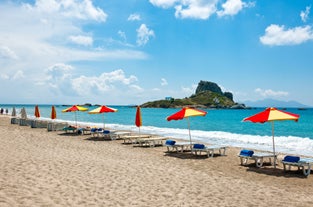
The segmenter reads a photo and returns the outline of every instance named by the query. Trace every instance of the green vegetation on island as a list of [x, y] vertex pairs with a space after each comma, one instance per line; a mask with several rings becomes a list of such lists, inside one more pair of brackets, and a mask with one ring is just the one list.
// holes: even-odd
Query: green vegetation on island
[[245, 108], [244, 104], [236, 104], [233, 100], [233, 94], [230, 92], [222, 92], [221, 88], [215, 83], [207, 81], [200, 81], [196, 89], [195, 93], [189, 97], [181, 98], [183, 99], [178, 99], [170, 97], [166, 97], [164, 100], [160, 100], [148, 102], [141, 105], [141, 107], [152, 108], [180, 108], [186, 106], [190, 106], [200, 108]]

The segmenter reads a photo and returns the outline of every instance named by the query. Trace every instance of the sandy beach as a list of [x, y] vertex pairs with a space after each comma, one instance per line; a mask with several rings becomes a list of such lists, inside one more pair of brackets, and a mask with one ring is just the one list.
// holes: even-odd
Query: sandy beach
[[10, 124], [10, 116], [0, 116], [0, 158], [0, 207], [13, 206], [272, 206], [313, 206], [313, 174], [306, 178], [299, 172], [292, 171], [285, 174], [280, 163], [276, 169], [268, 165], [257, 169], [253, 164], [246, 166], [241, 166], [238, 156], [240, 148], [228, 148], [226, 156], [215, 156], [211, 159], [204, 156], [197, 156], [186, 153], [167, 153], [166, 147], [159, 147], [149, 148], [123, 144], [122, 140], [109, 141], [90, 139], [91, 135], [71, 136], [59, 131], [49, 132], [45, 129]]

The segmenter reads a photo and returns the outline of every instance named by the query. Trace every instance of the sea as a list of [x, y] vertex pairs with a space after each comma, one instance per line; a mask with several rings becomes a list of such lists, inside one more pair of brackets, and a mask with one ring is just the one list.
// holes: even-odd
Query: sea
[[[267, 151], [273, 151], [272, 127], [272, 123], [259, 123], [243, 122], [244, 118], [248, 117], [264, 110], [266, 108], [238, 109], [201, 109], [208, 112], [206, 116], [202, 117], [190, 117], [188, 124], [188, 119], [169, 121], [165, 118], [175, 113], [180, 109], [148, 108], [141, 108], [143, 126], [139, 128], [135, 126], [135, 121], [136, 107], [130, 106], [108, 106], [118, 110], [117, 112], [100, 114], [88, 114], [88, 112], [71, 112], [63, 113], [62, 110], [71, 106], [59, 105], [55, 105], [57, 116], [56, 122], [66, 122], [73, 124], [83, 125], [108, 128], [114, 130], [128, 130], [139, 133], [157, 134], [163, 136], [181, 139], [189, 141], [189, 127], [192, 141], [202, 143], [217, 145], [223, 145], [248, 149]], [[313, 108], [287, 108], [283, 110], [300, 115], [299, 121], [278, 121], [274, 122], [274, 136], [276, 152], [285, 154], [311, 156], [313, 156]], [[34, 118], [35, 105], [29, 104], [0, 104], [0, 108], [7, 109], [10, 115], [14, 106], [18, 116], [24, 106], [29, 118]], [[50, 120], [51, 112], [51, 105], [39, 105], [41, 120]], [[90, 106], [89, 110], [95, 109], [98, 106]]]

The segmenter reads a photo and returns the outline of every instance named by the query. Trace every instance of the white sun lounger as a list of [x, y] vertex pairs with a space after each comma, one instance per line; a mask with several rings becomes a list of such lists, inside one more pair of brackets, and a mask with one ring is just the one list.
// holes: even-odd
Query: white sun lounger
[[227, 147], [226, 146], [214, 145], [207, 146], [200, 144], [194, 144], [191, 150], [191, 151], [195, 153], [195, 155], [201, 155], [201, 152], [206, 152], [208, 157], [213, 157], [215, 152], [214, 151], [218, 150], [220, 155], [223, 156], [224, 156], [226, 155], [226, 151]]
[[167, 151], [169, 152], [173, 151], [180, 152], [184, 152], [184, 150], [189, 150], [187, 149], [191, 150], [193, 144], [189, 142], [177, 142], [173, 140], [167, 140], [165, 143], [166, 148], [167, 146]]
[[[273, 161], [276, 156], [272, 153], [263, 153], [259, 152], [255, 153], [253, 151], [249, 151], [253, 154], [252, 155], [250, 154], [241, 153], [237, 156], [240, 158], [241, 164], [242, 165], [246, 165], [248, 164], [248, 160], [254, 160], [256, 167], [262, 167], [264, 162], [264, 159], [269, 159], [269, 162], [273, 164], [272, 159], [273, 157]], [[241, 152], [244, 151], [246, 150], [242, 150]]]
[[122, 137], [124, 144], [130, 144], [137, 143], [137, 139], [148, 138], [152, 136], [150, 135], [129, 135], [125, 136], [122, 136]]
[[140, 138], [136, 140], [140, 147], [141, 146], [145, 146], [154, 147], [158, 145], [164, 146], [163, 145], [163, 141], [169, 138], [163, 137], [151, 137], [149, 138]]
[[283, 166], [284, 166], [284, 170], [285, 172], [287, 171], [286, 168], [288, 167], [289, 172], [290, 171], [292, 166], [298, 167], [298, 170], [302, 170], [304, 175], [306, 176], [306, 177], [310, 175], [311, 167], [313, 164], [313, 158], [300, 158], [300, 160], [296, 162], [282, 160]]

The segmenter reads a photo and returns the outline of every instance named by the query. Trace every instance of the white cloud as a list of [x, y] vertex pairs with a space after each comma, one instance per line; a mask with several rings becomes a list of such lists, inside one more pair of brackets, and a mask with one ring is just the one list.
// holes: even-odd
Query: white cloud
[[63, 63], [58, 63], [51, 66], [45, 71], [46, 75], [46, 78], [44, 82], [40, 82], [39, 84], [41, 85], [45, 85], [46, 84], [53, 88], [53, 89], [60, 90], [62, 90], [58, 92], [66, 91], [70, 90], [71, 80], [72, 76], [71, 73], [74, 69], [74, 67], [70, 65], [67, 65]]
[[6, 74], [0, 74], [0, 79], [7, 80], [9, 80], [10, 77]]
[[245, 8], [247, 8], [255, 6], [255, 3], [253, 2], [246, 3], [241, 0], [228, 0], [222, 5], [222, 10], [218, 10], [217, 8], [221, 0], [150, 0], [150, 3], [158, 7], [165, 8], [163, 9], [174, 8], [175, 10], [175, 17], [184, 19], [185, 18], [200, 19], [204, 20], [215, 14], [219, 15], [217, 16], [235, 15]]
[[119, 29], [118, 34], [122, 39], [125, 43], [127, 40], [125, 32], [124, 32], [120, 30]]
[[175, 3], [181, 1], [179, 0], [149, 0], [152, 5], [153, 3], [153, 5], [158, 7], [167, 8], [172, 7]]
[[301, 11], [300, 16], [302, 21], [305, 22], [308, 20], [310, 12], [310, 8], [312, 7], [308, 6], [307, 6], [305, 11]]
[[270, 89], [266, 89], [266, 90], [260, 88], [256, 88], [258, 89], [255, 89], [255, 92], [260, 95], [264, 97], [281, 97], [288, 96], [289, 94], [288, 92], [282, 91], [274, 91]]
[[284, 26], [275, 25], [273, 24], [268, 27], [267, 27], [265, 31], [265, 35], [260, 37], [260, 40], [262, 44], [269, 45], [274, 45], [278, 46], [283, 45], [296, 45], [313, 39], [313, 32], [311, 27], [309, 26], [290, 28], [292, 29], [287, 29], [286, 30]]
[[9, 47], [5, 46], [0, 46], [0, 58], [7, 59], [16, 59], [18, 58], [14, 51], [12, 51]]
[[175, 17], [180, 18], [186, 18], [203, 19], [207, 19], [216, 12], [217, 8], [216, 7], [217, 0], [203, 1], [205, 0], [188, 0], [186, 1], [181, 1], [181, 4], [175, 6], [176, 11], [175, 13]]
[[140, 21], [141, 19], [140, 15], [135, 13], [134, 14], [130, 14], [130, 15], [127, 20], [130, 21]]
[[93, 38], [89, 36], [85, 36], [80, 35], [76, 36], [70, 36], [69, 38], [73, 43], [86, 46], [89, 46], [93, 44]]
[[137, 82], [137, 77], [132, 75], [128, 77], [127, 78], [123, 70], [119, 69], [114, 71], [106, 73], [103, 73], [98, 76], [81, 76], [77, 78], [73, 78], [72, 80], [72, 84], [73, 90], [74, 90], [79, 94], [83, 96], [90, 96], [90, 94], [98, 94], [110, 92], [108, 93], [114, 93], [118, 91], [123, 92], [128, 91], [124, 89], [126, 88], [124, 87], [138, 90], [142, 89], [138, 86], [136, 86], [132, 83]]
[[24, 74], [24, 72], [20, 70], [18, 70], [13, 76], [12, 78], [13, 80], [22, 79], [25, 77]]
[[194, 94], [198, 85], [196, 84], [192, 84], [191, 87], [183, 87], [181, 88], [184, 95], [184, 96], [188, 96], [188, 97], [193, 94]]
[[[101, 46], [94, 44], [92, 35], [89, 38], [83, 30], [93, 20], [93, 24], [100, 24], [93, 17], [89, 16], [89, 21], [77, 21], [74, 16], [69, 17], [63, 14], [66, 10], [68, 13], [71, 9], [76, 10], [86, 10], [83, 6], [88, 4], [91, 8], [91, 1], [77, 0], [71, 0], [65, 1], [55, 0], [53, 1], [36, 1], [36, 5], [14, 3], [8, 4], [0, 3], [1, 17], [7, 21], [0, 21], [0, 28], [6, 28], [0, 30], [0, 59], [2, 67], [2, 73], [6, 73], [10, 76], [20, 70], [23, 71], [25, 76], [36, 80], [43, 79], [43, 73], [37, 72], [59, 62], [66, 63], [80, 61], [90, 61], [99, 60], [103, 61], [115, 59], [146, 59], [146, 54], [140, 51], [121, 48], [116, 49], [113, 47], [106, 49]], [[73, 41], [77, 44], [93, 46], [86, 49], [82, 47], [69, 47], [68, 42]], [[119, 43], [118, 46], [126, 46]], [[81, 13], [86, 15], [86, 12]]]
[[217, 15], [221, 17], [224, 16], [228, 15], [233, 16], [239, 13], [243, 8], [248, 7], [254, 7], [255, 5], [255, 3], [251, 2], [250, 3], [246, 3], [241, 0], [227, 0], [222, 6], [223, 10], [217, 11]]
[[147, 44], [150, 38], [150, 37], [154, 37], [155, 36], [154, 31], [149, 29], [145, 24], [141, 24], [141, 26], [136, 30], [137, 32], [137, 43], [139, 46], [143, 46], [143, 45]]
[[105, 22], [107, 17], [107, 15], [103, 10], [99, 8], [94, 6], [91, 0], [52, 0], [46, 1], [48, 0], [36, 0], [35, 6], [29, 5], [31, 4], [26, 4], [26, 8], [27, 8], [31, 10], [35, 10], [39, 12], [49, 14], [53, 14], [58, 13], [56, 14], [62, 15], [66, 17], [75, 18], [86, 20], [95, 20], [101, 22]]
[[161, 86], [165, 86], [169, 84], [168, 83], [166, 79], [164, 78], [162, 78], [161, 81]]

